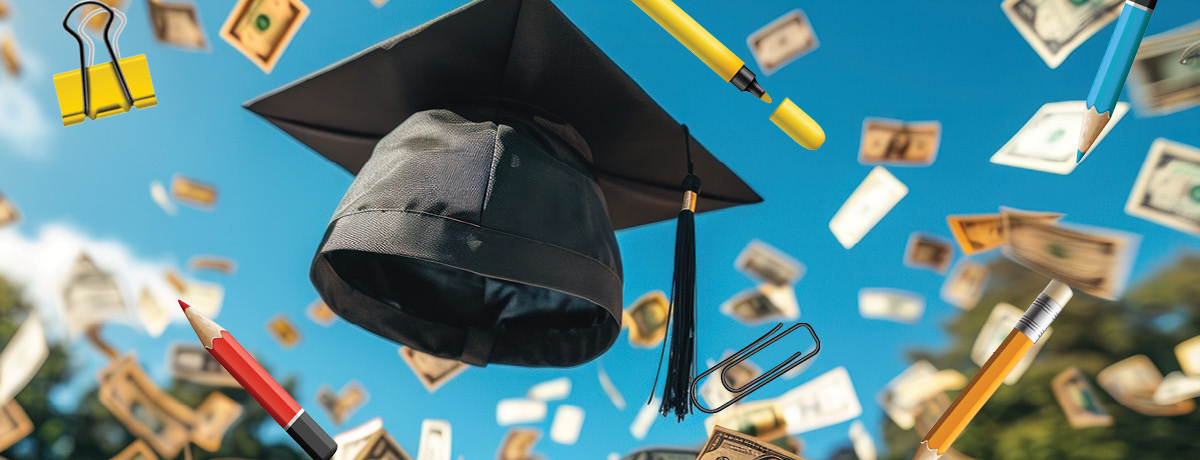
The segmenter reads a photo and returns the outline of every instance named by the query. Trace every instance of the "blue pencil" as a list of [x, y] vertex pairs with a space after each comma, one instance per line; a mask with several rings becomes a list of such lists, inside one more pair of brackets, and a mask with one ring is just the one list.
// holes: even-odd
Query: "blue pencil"
[[1126, 0], [1112, 37], [1093, 84], [1087, 100], [1087, 110], [1084, 115], [1077, 153], [1077, 162], [1081, 161], [1110, 120], [1112, 111], [1115, 107], [1143, 36], [1157, 0]]

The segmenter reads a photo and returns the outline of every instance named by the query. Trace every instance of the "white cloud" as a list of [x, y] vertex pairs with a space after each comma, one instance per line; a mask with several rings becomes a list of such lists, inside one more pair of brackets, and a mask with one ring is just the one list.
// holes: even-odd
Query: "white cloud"
[[45, 142], [51, 135], [50, 125], [35, 97], [29, 90], [9, 79], [0, 80], [0, 144], [7, 144], [13, 148], [0, 148], [0, 152], [10, 151], [30, 157], [43, 157], [49, 150]]

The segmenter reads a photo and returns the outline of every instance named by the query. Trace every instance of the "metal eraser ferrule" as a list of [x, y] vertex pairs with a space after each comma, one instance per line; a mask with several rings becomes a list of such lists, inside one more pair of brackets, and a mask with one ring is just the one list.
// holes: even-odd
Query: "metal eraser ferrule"
[[1021, 332], [1029, 338], [1032, 342], [1036, 343], [1045, 332], [1046, 330], [1062, 310], [1062, 306], [1056, 301], [1049, 296], [1043, 293], [1038, 296], [1016, 324], [1015, 329]]

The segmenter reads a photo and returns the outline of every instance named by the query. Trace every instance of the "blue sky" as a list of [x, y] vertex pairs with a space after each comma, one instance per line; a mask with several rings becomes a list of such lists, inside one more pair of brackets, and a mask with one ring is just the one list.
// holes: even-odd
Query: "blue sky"
[[[924, 3], [872, 1], [844, 2], [761, 0], [749, 4], [695, 0], [678, 3], [757, 71], [744, 39], [758, 27], [797, 7], [813, 22], [821, 47], [760, 81], [777, 100], [789, 96], [824, 126], [828, 141], [817, 151], [803, 150], [767, 120], [772, 107], [737, 93], [628, 1], [557, 0], [559, 7], [663, 106], [766, 199], [765, 203], [700, 216], [697, 220], [700, 359], [744, 346], [772, 326], [745, 327], [716, 311], [719, 303], [754, 284], [733, 269], [732, 261], [748, 241], [759, 238], [797, 257], [809, 269], [796, 288], [804, 320], [821, 335], [822, 349], [813, 366], [796, 379], [769, 384], [751, 398], [772, 397], [835, 367], [847, 367], [864, 408], [861, 418], [878, 441], [884, 415], [874, 401], [883, 384], [905, 368], [904, 350], [946, 344], [940, 325], [961, 311], [938, 298], [943, 276], [902, 265], [902, 253], [910, 232], [923, 231], [949, 237], [945, 215], [995, 212], [999, 205], [1066, 213], [1068, 221], [1143, 234], [1133, 282], [1184, 251], [1200, 249], [1200, 239], [1124, 214], [1124, 203], [1151, 142], [1159, 137], [1200, 146], [1200, 109], [1154, 118], [1126, 117], [1072, 175], [1063, 176], [991, 164], [987, 161], [1043, 103], [1085, 99], [1112, 28], [1111, 24], [1074, 52], [1058, 69], [1050, 70], [1009, 23], [996, 1]], [[318, 385], [362, 381], [371, 400], [348, 421], [346, 429], [378, 415], [408, 453], [415, 455], [422, 418], [448, 419], [454, 428], [454, 458], [491, 459], [507, 428], [494, 424], [497, 400], [522, 396], [530, 385], [562, 375], [573, 379], [575, 387], [567, 401], [588, 411], [578, 444], [563, 447], [545, 437], [535, 449], [550, 458], [600, 459], [645, 445], [696, 445], [704, 439], [703, 416], [680, 423], [659, 418], [643, 442], [629, 435], [629, 426], [650, 388], [658, 350], [632, 349], [624, 336], [599, 360], [573, 369], [532, 369], [498, 366], [471, 369], [429, 395], [397, 355], [395, 346], [342, 321], [326, 329], [306, 319], [303, 309], [317, 296], [307, 277], [310, 260], [332, 212], [353, 177], [240, 107], [241, 103], [457, 7], [460, 0], [391, 1], [379, 10], [368, 0], [308, 0], [312, 13], [272, 73], [266, 75], [216, 35], [234, 0], [197, 1], [211, 50], [194, 54], [154, 42], [144, 1], [132, 0], [126, 10], [130, 20], [120, 42], [125, 55], [147, 54], [159, 106], [65, 128], [60, 125], [51, 75], [78, 67], [75, 42], [60, 28], [61, 16], [73, 0], [15, 0], [15, 15], [0, 25], [15, 32], [29, 69], [19, 80], [0, 76], [0, 96], [14, 97], [17, 86], [36, 101], [42, 124], [25, 114], [19, 134], [0, 137], [0, 190], [20, 205], [26, 218], [17, 231], [30, 236], [47, 224], [66, 224], [94, 238], [123, 241], [138, 257], [182, 265], [194, 254], [217, 254], [235, 258], [241, 266], [235, 276], [197, 274], [226, 286], [225, 308], [217, 319], [279, 375], [300, 377], [298, 400], [333, 433], [337, 431], [314, 401]], [[826, 228], [830, 218], [871, 168], [856, 161], [864, 117], [941, 121], [944, 135], [936, 163], [924, 168], [888, 168], [910, 192], [855, 248], [844, 250]], [[675, 224], [667, 221], [618, 233], [624, 261], [626, 303], [651, 289], [669, 289]], [[857, 291], [864, 287], [900, 288], [923, 294], [928, 302], [925, 317], [913, 325], [861, 319], [857, 311]], [[168, 181], [178, 172], [219, 186], [219, 203], [213, 212], [184, 208], [173, 218], [159, 210], [146, 193], [150, 180]], [[157, 340], [138, 333], [139, 328], [109, 327], [107, 334], [119, 348], [135, 350], [152, 375], [165, 382], [164, 354], [171, 341], [195, 341], [191, 328], [175, 323]], [[1149, 24], [1150, 35], [1200, 19], [1200, 2], [1163, 1]], [[807, 458], [822, 458], [847, 440], [848, 422], [804, 434]], [[306, 339], [287, 352], [265, 334], [265, 321], [282, 311], [292, 318]], [[631, 406], [620, 412], [606, 399], [594, 374], [601, 361]], [[77, 347], [83, 387], [103, 358], [86, 347]], [[550, 419], [538, 426], [548, 435]]]

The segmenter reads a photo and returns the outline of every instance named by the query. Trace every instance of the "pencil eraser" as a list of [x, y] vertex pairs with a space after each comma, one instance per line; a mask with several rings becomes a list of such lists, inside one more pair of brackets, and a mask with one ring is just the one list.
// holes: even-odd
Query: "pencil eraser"
[[813, 150], [817, 149], [825, 142], [825, 134], [822, 128], [809, 116], [793, 102], [786, 97], [780, 105], [769, 118], [795, 141], [806, 149]]
[[1051, 281], [1044, 290], [1043, 293], [1055, 301], [1061, 306], [1065, 306], [1068, 301], [1072, 298], [1073, 292], [1069, 286], [1057, 280], [1051, 280]]

